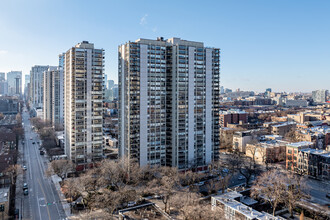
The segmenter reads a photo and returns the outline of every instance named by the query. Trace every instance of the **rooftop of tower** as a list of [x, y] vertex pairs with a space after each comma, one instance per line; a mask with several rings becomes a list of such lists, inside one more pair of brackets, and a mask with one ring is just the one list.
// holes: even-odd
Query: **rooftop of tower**
[[83, 42], [79, 43], [75, 46], [76, 48], [89, 49], [94, 49], [94, 44], [92, 43], [87, 42], [89, 41], [81, 41]]
[[165, 39], [162, 37], [158, 37], [156, 40], [140, 38], [135, 41], [136, 43], [147, 44], [164, 45], [182, 45], [198, 47], [204, 47], [204, 43], [203, 42], [199, 42], [193, 41], [183, 40], [180, 38], [172, 37], [174, 38]]

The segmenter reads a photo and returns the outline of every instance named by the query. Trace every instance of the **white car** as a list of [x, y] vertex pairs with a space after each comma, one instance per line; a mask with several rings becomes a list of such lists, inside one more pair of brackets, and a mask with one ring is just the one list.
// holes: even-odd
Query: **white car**
[[27, 170], [27, 168], [24, 164], [23, 169], [23, 170]]
[[136, 203], [135, 201], [131, 201], [127, 203], [129, 204], [126, 206], [131, 207], [137, 204]]

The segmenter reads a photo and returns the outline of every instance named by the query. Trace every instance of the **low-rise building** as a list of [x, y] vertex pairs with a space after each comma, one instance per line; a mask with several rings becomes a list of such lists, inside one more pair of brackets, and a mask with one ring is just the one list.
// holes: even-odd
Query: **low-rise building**
[[302, 149], [310, 148], [314, 148], [314, 143], [312, 142], [303, 141], [301, 142], [291, 143], [286, 145], [286, 169], [290, 171], [294, 171], [297, 172], [298, 164], [298, 151]]
[[278, 125], [273, 125], [271, 128], [271, 133], [276, 135], [285, 136], [285, 134], [292, 130], [296, 128], [296, 123], [294, 122], [284, 122], [286, 123], [276, 124]]
[[288, 120], [293, 121], [297, 123], [300, 123], [301, 124], [306, 122], [309, 121], [309, 116], [307, 115], [305, 114], [307, 113], [301, 112], [297, 114], [289, 114], [287, 115], [288, 119]]
[[285, 99], [285, 106], [288, 107], [307, 107], [308, 105], [308, 101], [306, 100], [301, 100], [303, 99], [297, 100], [291, 100], [287, 99], [286, 101]]
[[280, 161], [284, 161], [286, 157], [286, 145], [289, 143], [285, 141], [275, 140], [271, 140], [273, 141], [258, 142], [260, 143], [252, 144], [247, 144], [246, 149], [246, 156], [253, 158], [255, 162], [259, 164], [268, 163], [272, 163]]
[[283, 218], [279, 217], [276, 217], [272, 215], [265, 212], [260, 212], [240, 202], [240, 200], [244, 198], [242, 194], [235, 192], [227, 192], [227, 193], [211, 197], [211, 201], [212, 207], [215, 210], [219, 209], [223, 213], [223, 217], [226, 219], [235, 220], [243, 220], [241, 219], [248, 220], [279, 220]]
[[320, 150], [309, 148], [305, 148], [307, 149], [303, 149], [299, 150], [298, 157], [298, 165], [297, 172], [300, 174], [304, 175], [308, 175], [318, 179], [330, 179], [330, 175], [329, 171], [330, 167], [328, 166], [330, 161], [328, 161], [330, 157], [330, 152], [328, 152], [324, 150]]
[[247, 123], [247, 114], [245, 111], [235, 110], [230, 110], [226, 111], [220, 112], [220, 116], [219, 114], [220, 120], [220, 126], [223, 127], [227, 127], [228, 124], [237, 124], [241, 123], [242, 124]]

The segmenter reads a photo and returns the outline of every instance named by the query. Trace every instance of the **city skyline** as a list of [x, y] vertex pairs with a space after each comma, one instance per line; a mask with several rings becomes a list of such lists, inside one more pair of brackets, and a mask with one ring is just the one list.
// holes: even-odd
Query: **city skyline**
[[[192, 41], [203, 41], [207, 47], [218, 46], [221, 50], [221, 85], [228, 88], [246, 90], [263, 91], [269, 87], [274, 91], [301, 92], [310, 92], [317, 89], [328, 89], [327, 83], [330, 79], [330, 66], [328, 65], [330, 57], [330, 45], [328, 41], [330, 34], [330, 30], [325, 28], [330, 20], [328, 12], [330, 8], [330, 3], [326, 1], [311, 2], [305, 1], [294, 2], [280, 1], [256, 1], [252, 3], [244, 1], [230, 2], [225, 1], [190, 4], [186, 1], [164, 3], [160, 10], [156, 2], [150, 1], [143, 5], [133, 1], [98, 1], [98, 4], [91, 4], [87, 1], [66, 1], [62, 0], [54, 2], [48, 1], [34, 0], [27, 2], [19, 0], [1, 2], [0, 13], [0, 31], [6, 34], [0, 35], [0, 72], [7, 72], [14, 70], [23, 71], [24, 75], [28, 73], [33, 65], [56, 65], [58, 61], [58, 55], [72, 45], [85, 40], [95, 43], [96, 47], [106, 50], [105, 69], [108, 79], [112, 79], [118, 82], [118, 70], [117, 49], [119, 45], [132, 39], [144, 38], [153, 39], [157, 37], [169, 38], [173, 36]], [[90, 10], [89, 15], [78, 16], [78, 11]], [[85, 28], [73, 25], [80, 20], [84, 22]], [[122, 16], [122, 7], [128, 11]], [[75, 8], [76, 13], [71, 13], [71, 8]]]

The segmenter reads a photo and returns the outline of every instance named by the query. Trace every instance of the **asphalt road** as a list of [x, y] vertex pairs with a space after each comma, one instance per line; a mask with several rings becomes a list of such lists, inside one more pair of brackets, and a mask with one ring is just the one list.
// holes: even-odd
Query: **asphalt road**
[[36, 142], [40, 142], [38, 135], [33, 131], [29, 119], [28, 113], [24, 111], [22, 117], [24, 125], [25, 133], [25, 143], [23, 149], [24, 157], [23, 163], [27, 166], [27, 170], [24, 171], [24, 175], [23, 182], [27, 183], [28, 185], [29, 194], [22, 197], [23, 199], [23, 219], [44, 220], [56, 220], [65, 219], [66, 217], [65, 213], [61, 204], [60, 199], [54, 185], [49, 177], [44, 174], [47, 169], [47, 161], [45, 157], [39, 153], [39, 144]]

